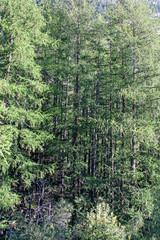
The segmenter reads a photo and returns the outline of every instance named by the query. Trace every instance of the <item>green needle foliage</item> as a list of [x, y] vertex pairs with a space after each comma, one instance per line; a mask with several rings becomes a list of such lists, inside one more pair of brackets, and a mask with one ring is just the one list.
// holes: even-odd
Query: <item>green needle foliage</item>
[[19, 193], [16, 189], [20, 183], [25, 186], [30, 185], [33, 180], [38, 177], [41, 170], [40, 163], [38, 158], [33, 159], [33, 154], [36, 152], [42, 152], [44, 143], [46, 140], [46, 133], [40, 129], [44, 119], [41, 109], [44, 97], [43, 94], [45, 86], [41, 78], [41, 68], [36, 61], [37, 51], [37, 47], [44, 44], [42, 30], [44, 23], [40, 10], [33, 1], [19, 1], [9, 0], [0, 2], [0, 11], [1, 19], [0, 26], [1, 32], [0, 45], [1, 57], [0, 64], [1, 68], [0, 79], [0, 111], [1, 133], [1, 142], [0, 153], [1, 159], [0, 163], [1, 173], [1, 184], [0, 188], [2, 201], [0, 203], [0, 207], [6, 209], [13, 206], [18, 203]]
[[[11, 0], [0, 0], [0, 208], [1, 214], [0, 236], [5, 234], [5, 228], [8, 235], [21, 236], [31, 238], [58, 238], [83, 239], [126, 239], [126, 233], [132, 240], [160, 238], [159, 227], [159, 183], [160, 179], [159, 168], [159, 115], [160, 109], [159, 80], [160, 70], [159, 56], [160, 52], [158, 6], [158, 2], [138, 0], [113, 0], [103, 1], [73, 0], [61, 1], [43, 0], [39, 1]], [[65, 225], [66, 208], [57, 207], [60, 199], [69, 202], [67, 224]], [[108, 205], [97, 205], [99, 197]], [[156, 12], [150, 7], [156, 4]], [[109, 212], [110, 207], [117, 218]], [[119, 221], [125, 226], [125, 230], [120, 226]], [[96, 204], [96, 209], [89, 211]], [[82, 236], [85, 228], [86, 235]], [[84, 227], [87, 221], [87, 229]], [[23, 223], [17, 226], [19, 222]]]

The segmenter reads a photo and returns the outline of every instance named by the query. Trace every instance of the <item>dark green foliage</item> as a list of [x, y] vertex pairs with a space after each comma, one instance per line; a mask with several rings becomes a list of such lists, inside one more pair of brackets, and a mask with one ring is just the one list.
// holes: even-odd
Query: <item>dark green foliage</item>
[[53, 239], [58, 240], [67, 239], [71, 239], [71, 230], [69, 227], [69, 223], [71, 219], [73, 208], [72, 204], [69, 203], [63, 199], [60, 200], [60, 201], [55, 204], [54, 209], [51, 209], [50, 215], [47, 214], [47, 210], [50, 210], [47, 208], [45, 208], [46, 213], [44, 216], [43, 220], [44, 221], [37, 225], [35, 219], [32, 219], [32, 221], [19, 212], [20, 213], [15, 214], [17, 224], [14, 230], [10, 236], [9, 239], [19, 239], [23, 240], [23, 239], [27, 240], [31, 239], [42, 240]]
[[[87, 218], [87, 214], [101, 198], [118, 218], [119, 222], [126, 226], [126, 232], [131, 239], [159, 239], [159, 142], [159, 55], [160, 51], [159, 38], [159, 22], [145, 1], [120, 0], [107, 1], [106, 8], [104, 2], [91, 2], [83, 0], [60, 1], [42, 0], [38, 5], [33, 1], [15, 0], [1, 0], [0, 5], [0, 121], [0, 179], [0, 191], [1, 229], [12, 232], [11, 239], [83, 239]], [[98, 231], [94, 225], [94, 231]], [[105, 235], [101, 228], [100, 232]], [[15, 222], [14, 226], [9, 225]]]

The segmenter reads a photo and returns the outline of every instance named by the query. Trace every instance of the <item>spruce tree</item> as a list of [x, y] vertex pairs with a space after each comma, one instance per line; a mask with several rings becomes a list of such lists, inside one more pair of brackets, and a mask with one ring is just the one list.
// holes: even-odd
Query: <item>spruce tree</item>
[[[157, 84], [159, 73], [159, 62], [157, 61], [159, 49], [158, 30], [159, 23], [151, 16], [151, 12], [148, 5], [140, 1], [130, 1], [117, 1], [112, 10], [112, 15], [110, 15], [112, 26], [116, 34], [116, 38], [112, 38], [112, 45], [114, 50], [117, 55], [113, 64], [115, 67], [114, 75], [116, 76], [116, 82], [119, 87], [118, 98], [121, 99], [120, 104], [114, 119], [114, 127], [119, 133], [117, 150], [114, 156], [116, 162], [118, 160], [116, 168], [117, 173], [116, 188], [119, 184], [119, 192], [117, 192], [117, 201], [122, 197], [122, 208], [121, 217], [124, 211], [125, 220], [135, 219], [132, 223], [128, 223], [135, 229], [135, 234], [145, 223], [145, 221], [150, 215], [153, 210], [153, 199], [150, 194], [153, 190], [153, 186], [156, 186], [156, 182], [151, 181], [151, 170], [153, 166], [150, 162], [155, 161], [154, 167], [158, 168], [158, 159], [157, 150], [158, 144], [157, 137], [157, 120], [155, 117], [155, 112], [158, 112], [159, 105], [157, 101], [159, 99], [157, 89]], [[121, 175], [121, 186], [117, 181]], [[142, 195], [148, 200], [144, 203]]]
[[47, 134], [41, 127], [43, 123], [44, 119], [42, 112], [42, 108], [44, 96], [43, 95], [46, 87], [41, 78], [41, 68], [37, 63], [38, 48], [44, 44], [45, 40], [45, 35], [41, 33], [44, 26], [44, 20], [41, 14], [41, 9], [32, 1], [19, 1], [9, 0], [0, 2], [0, 12], [1, 18], [0, 27], [1, 31], [0, 46], [1, 57], [0, 61], [1, 75], [0, 73], [1, 97], [1, 102], [0, 106], [1, 112], [0, 118], [1, 124], [1, 148], [0, 152], [1, 158], [0, 168], [1, 168], [0, 174], [1, 178], [0, 190], [1, 194], [0, 207], [2, 211], [9, 209], [10, 207], [14, 208], [15, 204], [19, 204], [22, 200], [21, 193], [25, 196], [25, 194], [36, 178], [44, 177], [49, 170], [54, 171], [51, 165], [42, 164], [41, 155], [47, 138]]

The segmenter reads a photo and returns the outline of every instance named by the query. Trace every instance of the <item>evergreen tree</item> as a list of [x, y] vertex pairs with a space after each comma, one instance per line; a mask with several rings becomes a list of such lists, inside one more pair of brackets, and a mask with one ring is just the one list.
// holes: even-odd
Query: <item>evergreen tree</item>
[[40, 8], [32, 1], [20, 1], [8, 0], [0, 2], [0, 12], [1, 18], [0, 27], [1, 31], [0, 46], [1, 58], [0, 62], [1, 72], [1, 78], [0, 82], [1, 86], [1, 102], [0, 106], [1, 112], [0, 118], [1, 124], [1, 161], [0, 165], [1, 171], [1, 181], [0, 190], [1, 194], [0, 207], [2, 211], [9, 209], [11, 207], [13, 208], [15, 204], [19, 204], [21, 199], [20, 194], [25, 195], [26, 190], [36, 178], [43, 177], [49, 170], [53, 171], [53, 166], [42, 165], [41, 154], [43, 151], [43, 147], [47, 138], [46, 132], [41, 128], [44, 118], [42, 113], [43, 95], [45, 88], [46, 88], [41, 79], [41, 68], [37, 63], [38, 46], [42, 46], [44, 44], [45, 36], [41, 32], [44, 22]]
[[[121, 216], [126, 213], [125, 219], [128, 221], [129, 218], [135, 220], [129, 225], [137, 231], [142, 227], [145, 221], [150, 215], [153, 210], [153, 200], [151, 193], [156, 182], [151, 181], [151, 174], [153, 165], [150, 161], [154, 161], [154, 167], [158, 169], [158, 157], [157, 153], [158, 142], [157, 129], [158, 125], [155, 116], [155, 112], [158, 112], [159, 105], [157, 101], [159, 99], [157, 94], [157, 84], [159, 72], [159, 62], [157, 61], [159, 49], [158, 32], [158, 27], [159, 23], [154, 19], [150, 17], [152, 13], [147, 5], [140, 1], [118, 1], [112, 9], [111, 21], [117, 38], [112, 38], [112, 49], [117, 55], [115, 62], [112, 62], [115, 67], [114, 75], [116, 75], [116, 81], [120, 89], [119, 94], [119, 100], [121, 97], [121, 106], [117, 111], [114, 121], [114, 127], [119, 133], [117, 150], [114, 155], [114, 160], [122, 163], [116, 164], [117, 172], [116, 188], [118, 187], [121, 192], [117, 192], [117, 200], [122, 199], [122, 209]], [[121, 175], [121, 186], [117, 181]], [[144, 203], [142, 195], [148, 200]], [[151, 114], [150, 108], [154, 109]], [[118, 113], [118, 119], [116, 116]]]

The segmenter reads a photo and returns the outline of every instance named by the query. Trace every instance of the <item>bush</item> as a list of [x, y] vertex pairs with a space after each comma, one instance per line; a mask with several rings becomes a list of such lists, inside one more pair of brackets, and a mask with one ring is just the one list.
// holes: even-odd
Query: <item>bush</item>
[[46, 214], [44, 217], [43, 222], [40, 222], [37, 226], [36, 220], [31, 222], [26, 218], [20, 214], [19, 213], [19, 217], [17, 213], [17, 226], [15, 230], [8, 238], [8, 239], [13, 240], [70, 240], [71, 238], [71, 231], [69, 227], [69, 223], [71, 219], [73, 209], [72, 204], [71, 204], [66, 201], [62, 199], [54, 205], [54, 213], [50, 217]]
[[126, 239], [125, 227], [121, 226], [118, 222], [117, 219], [118, 218], [112, 214], [114, 213], [110, 213], [110, 209], [108, 204], [107, 206], [104, 202], [97, 205], [96, 209], [91, 210], [91, 212], [87, 214], [87, 224], [85, 229], [84, 234], [82, 239], [85, 240], [99, 240], [97, 239], [104, 240], [122, 240]]

